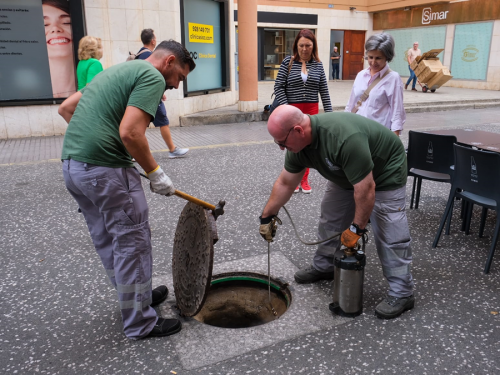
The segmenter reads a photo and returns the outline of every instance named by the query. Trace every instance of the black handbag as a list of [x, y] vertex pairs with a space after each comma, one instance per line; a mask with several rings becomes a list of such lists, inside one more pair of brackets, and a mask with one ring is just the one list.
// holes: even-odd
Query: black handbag
[[[278, 101], [276, 96], [274, 92], [273, 93], [271, 96], [272, 99], [274, 95], [274, 99], [272, 103], [273, 104], [267, 105], [264, 108], [264, 112], [269, 113], [270, 116], [274, 110], [279, 106], [281, 105]], [[288, 79], [288, 74], [289, 74], [293, 63], [293, 59], [291, 58], [288, 69], [287, 80]], [[286, 85], [287, 81], [286, 79], [285, 84], [285, 91], [286, 89]]]
[[272, 99], [274, 95], [274, 99], [272, 103], [273, 104], [267, 105], [264, 108], [264, 112], [268, 112], [269, 114], [273, 114], [272, 113], [280, 104], [277, 99], [274, 93], [271, 96]]

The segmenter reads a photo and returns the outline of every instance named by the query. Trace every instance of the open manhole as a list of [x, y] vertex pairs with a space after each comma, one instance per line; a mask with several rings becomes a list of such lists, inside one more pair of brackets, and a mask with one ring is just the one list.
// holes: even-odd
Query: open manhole
[[[209, 325], [225, 328], [244, 328], [257, 326], [271, 322], [283, 315], [291, 304], [292, 297], [287, 285], [279, 280], [271, 278], [271, 302], [269, 302], [268, 280], [267, 276], [255, 273], [226, 273], [213, 276], [211, 284], [202, 308], [199, 313], [195, 315], [194, 319]], [[276, 312], [275, 316], [272, 309]]]
[[173, 282], [177, 306], [182, 316], [190, 317], [209, 325], [227, 328], [241, 328], [258, 326], [272, 321], [283, 315], [291, 304], [291, 294], [287, 284], [277, 279], [271, 278], [271, 300], [269, 300], [268, 276], [249, 272], [236, 272], [212, 275], [214, 246], [218, 238], [215, 223], [210, 212], [193, 203], [187, 203], [179, 218], [174, 241], [172, 264]]

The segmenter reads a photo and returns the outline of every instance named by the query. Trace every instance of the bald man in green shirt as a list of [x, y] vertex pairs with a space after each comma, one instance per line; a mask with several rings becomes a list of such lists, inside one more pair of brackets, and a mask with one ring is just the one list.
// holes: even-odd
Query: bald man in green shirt
[[389, 288], [387, 295], [377, 306], [375, 310], [377, 316], [388, 319], [396, 317], [414, 307], [413, 282], [410, 267], [412, 260], [410, 244], [411, 240], [405, 210], [407, 168], [405, 151], [402, 143], [396, 135], [379, 123], [355, 114], [332, 112], [313, 116], [305, 115], [294, 106], [282, 105], [275, 110], [268, 121], [268, 131], [282, 150], [287, 149], [284, 168], [274, 185], [269, 199], [260, 218], [261, 223], [259, 232], [266, 241], [272, 242], [276, 231], [277, 212], [290, 199], [306, 168], [314, 168], [328, 181], [321, 207], [318, 235], [320, 241], [329, 238], [333, 233], [342, 232], [341, 241], [337, 238], [319, 245], [311, 265], [297, 272], [294, 279], [300, 284], [333, 279], [333, 256], [341, 244], [353, 248], [362, 235], [367, 232], [366, 226], [370, 220], [377, 250]]

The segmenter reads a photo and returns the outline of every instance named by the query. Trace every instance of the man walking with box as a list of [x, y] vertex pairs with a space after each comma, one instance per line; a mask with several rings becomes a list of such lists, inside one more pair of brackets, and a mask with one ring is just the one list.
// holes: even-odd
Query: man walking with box
[[414, 41], [413, 48], [409, 49], [407, 55], [408, 65], [410, 73], [410, 76], [405, 85], [406, 90], [409, 84], [413, 79], [412, 85], [412, 89], [413, 91], [417, 91], [415, 87], [416, 85], [417, 78], [414, 71], [412, 70], [410, 66], [412, 62], [416, 59], [416, 57], [421, 55], [421, 51], [418, 47], [420, 43]]

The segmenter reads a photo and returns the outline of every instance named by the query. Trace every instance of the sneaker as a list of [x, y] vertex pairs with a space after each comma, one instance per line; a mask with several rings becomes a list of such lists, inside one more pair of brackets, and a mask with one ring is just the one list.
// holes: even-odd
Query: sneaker
[[177, 319], [166, 319], [159, 317], [155, 325], [150, 333], [145, 337], [159, 337], [168, 336], [176, 333], [180, 331], [182, 327], [181, 322]]
[[312, 189], [307, 180], [301, 182], [301, 188], [303, 193], [308, 194], [312, 192]]
[[152, 301], [151, 306], [155, 306], [158, 305], [167, 299], [169, 291], [168, 290], [167, 286], [163, 285], [162, 285], [152, 290]]
[[298, 185], [294, 191], [294, 193], [298, 193], [300, 191], [300, 187]]
[[333, 272], [322, 272], [317, 270], [311, 265], [307, 266], [307, 267], [296, 272], [294, 276], [296, 282], [300, 284], [312, 283], [316, 282], [320, 280], [331, 280], [335, 277]]
[[415, 299], [413, 295], [406, 297], [402, 297], [400, 298], [392, 296], [387, 295], [385, 299], [376, 306], [375, 310], [375, 314], [380, 318], [387, 319], [391, 319], [399, 316], [404, 312], [413, 308], [414, 307]]
[[175, 158], [182, 157], [190, 150], [187, 148], [182, 148], [176, 147], [173, 152], [169, 152], [168, 157], [171, 158]]

